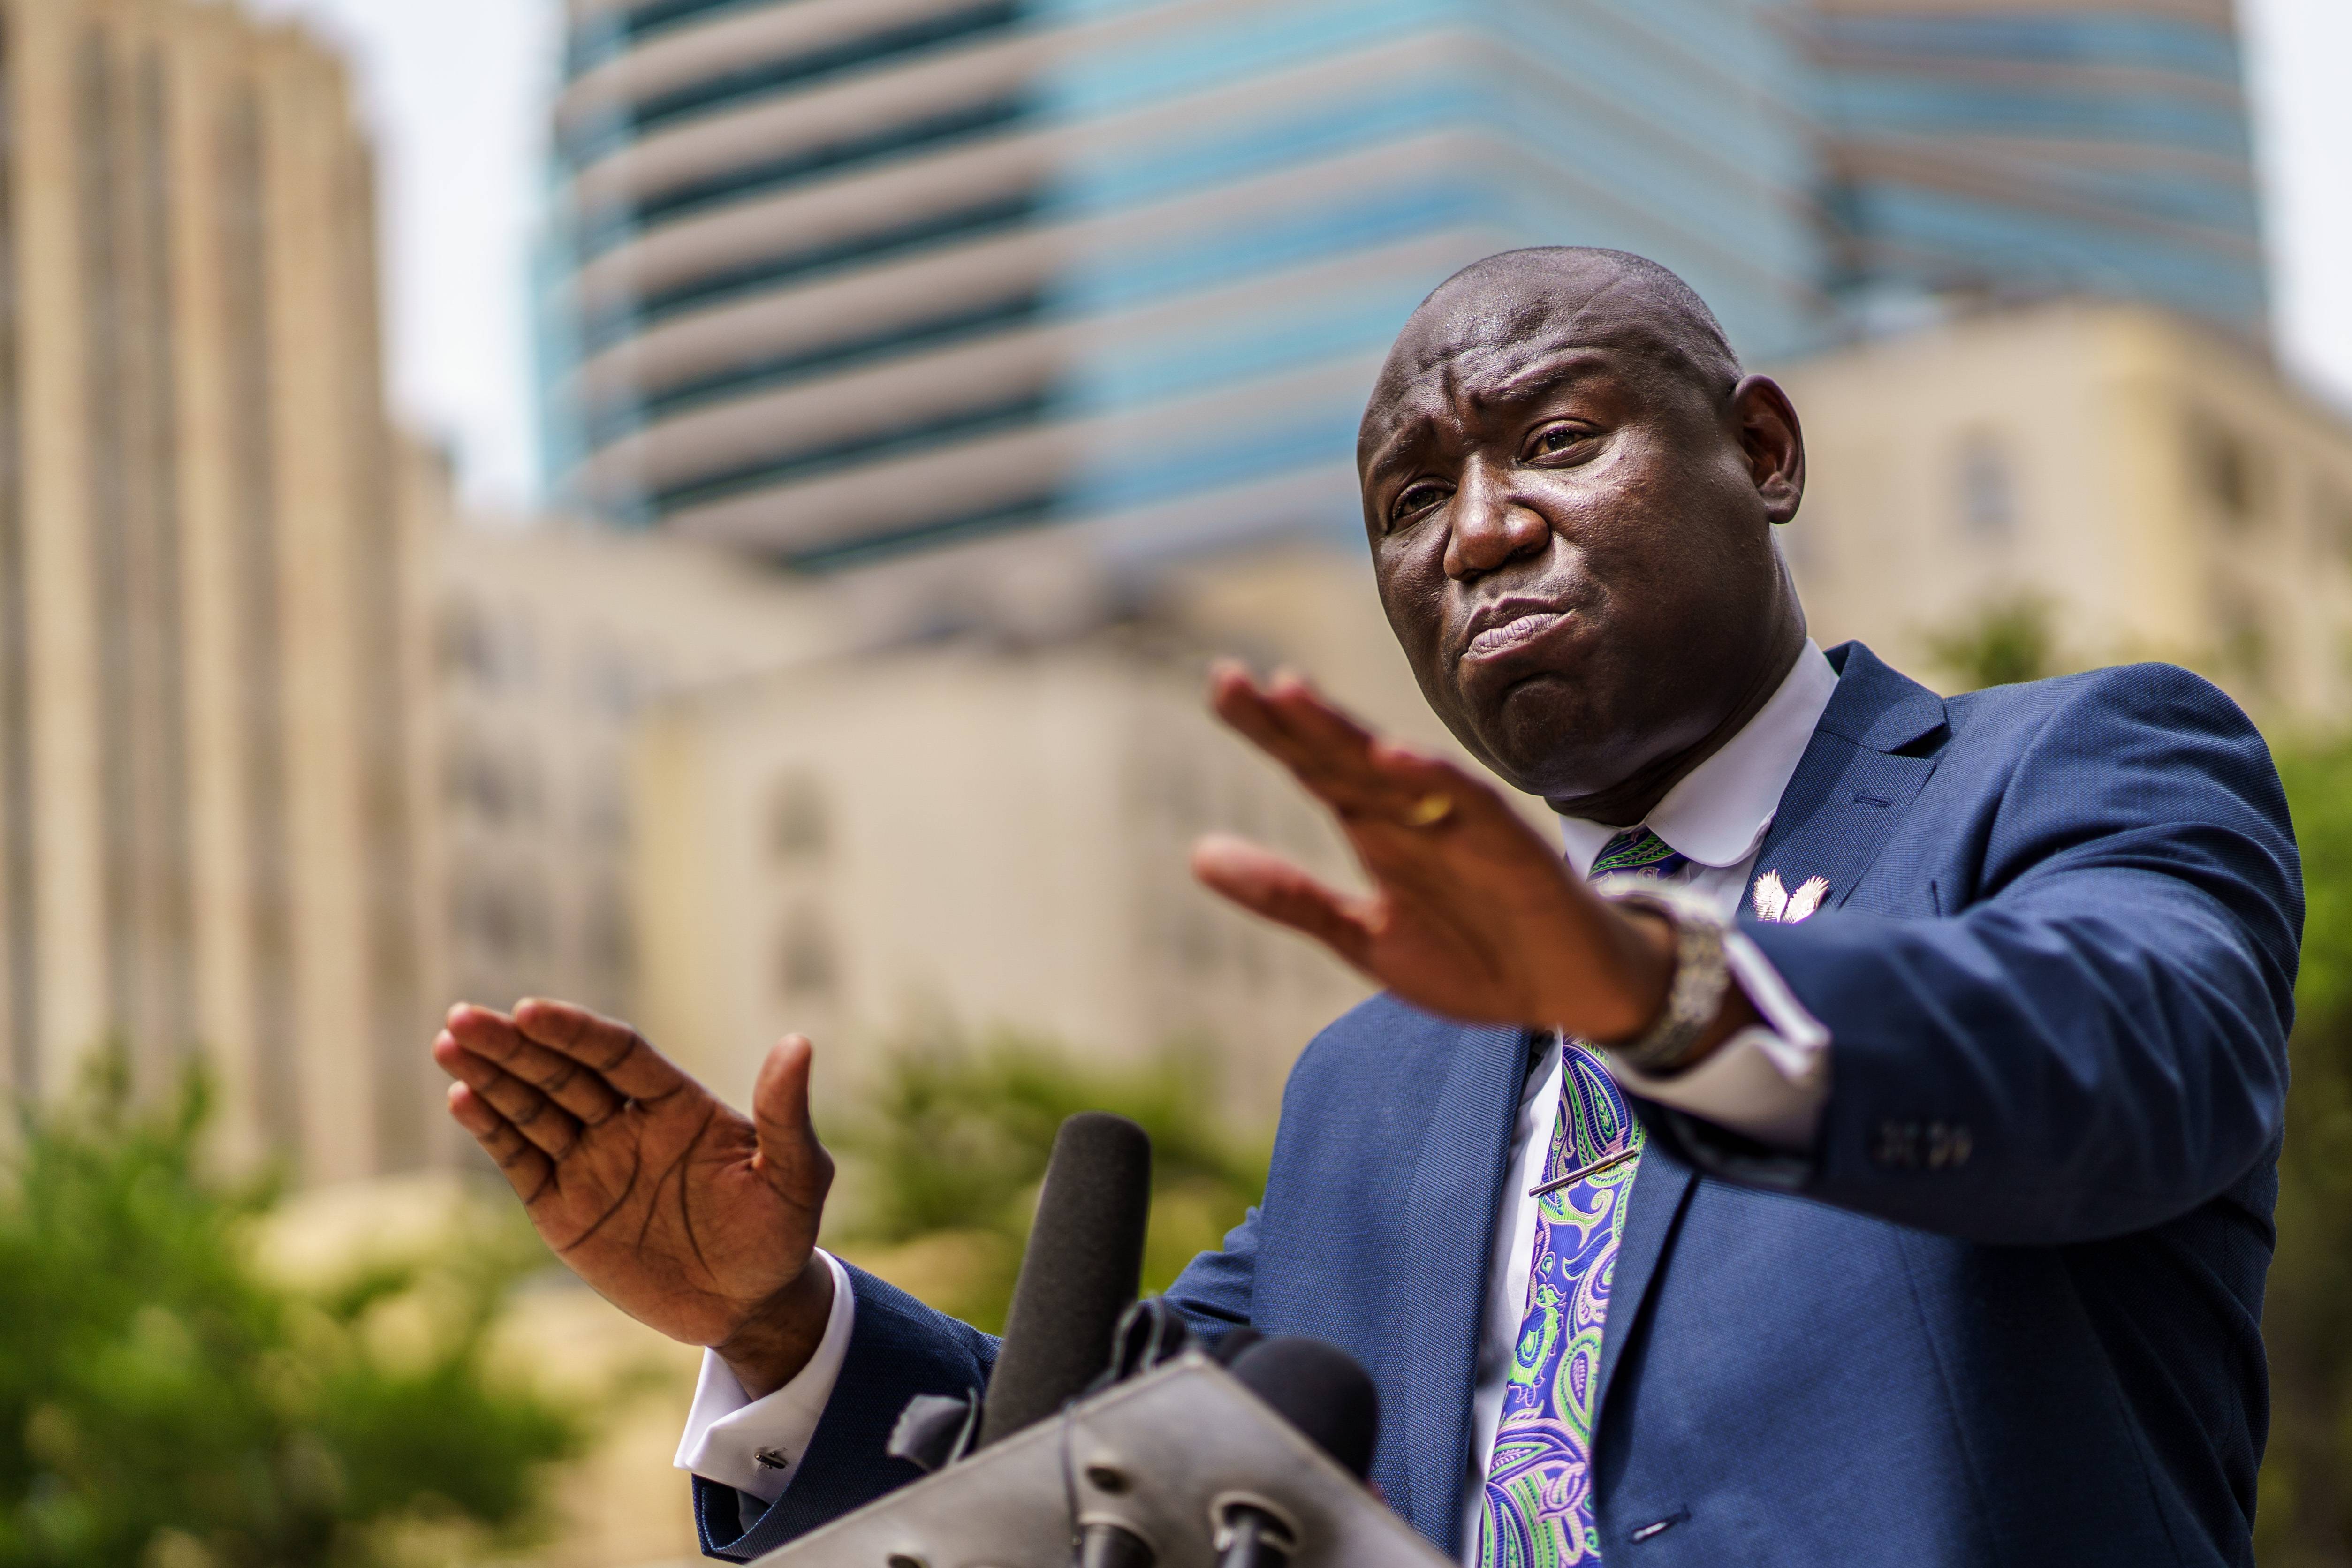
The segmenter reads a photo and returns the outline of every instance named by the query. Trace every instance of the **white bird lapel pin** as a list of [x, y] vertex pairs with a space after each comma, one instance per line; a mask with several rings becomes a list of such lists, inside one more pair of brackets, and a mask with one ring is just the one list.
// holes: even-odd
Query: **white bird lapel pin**
[[1817, 875], [1805, 881], [1792, 893], [1786, 889], [1777, 871], [1768, 871], [1756, 880], [1751, 897], [1756, 916], [1765, 923], [1793, 924], [1801, 922], [1819, 909], [1831, 890], [1825, 879]]

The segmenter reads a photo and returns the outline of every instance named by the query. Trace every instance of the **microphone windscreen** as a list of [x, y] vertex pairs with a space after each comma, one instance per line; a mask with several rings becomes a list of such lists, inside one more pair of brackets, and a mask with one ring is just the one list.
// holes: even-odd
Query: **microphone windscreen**
[[1005, 1334], [985, 1397], [979, 1441], [982, 1448], [1051, 1415], [1086, 1390], [1109, 1364], [1115, 1329], [1138, 1293], [1150, 1199], [1150, 1147], [1149, 1136], [1131, 1121], [1104, 1113], [1082, 1113], [1066, 1120], [1057, 1134], [1007, 1319]]
[[1230, 1364], [1232, 1375], [1360, 1480], [1369, 1474], [1379, 1436], [1379, 1396], [1371, 1376], [1350, 1355], [1332, 1345], [1307, 1336], [1268, 1336], [1248, 1347]]

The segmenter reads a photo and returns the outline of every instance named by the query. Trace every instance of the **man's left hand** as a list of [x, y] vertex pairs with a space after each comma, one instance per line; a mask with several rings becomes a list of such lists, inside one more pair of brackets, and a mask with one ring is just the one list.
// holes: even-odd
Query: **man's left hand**
[[[1660, 1016], [1673, 975], [1672, 937], [1663, 919], [1622, 911], [1592, 893], [1496, 789], [1452, 764], [1373, 736], [1293, 675], [1260, 685], [1238, 664], [1223, 664], [1213, 674], [1212, 704], [1221, 718], [1285, 767], [1334, 814], [1373, 885], [1369, 896], [1344, 894], [1268, 851], [1226, 834], [1207, 837], [1194, 849], [1193, 870], [1202, 883], [1246, 909], [1311, 936], [1408, 1003], [1462, 1021], [1553, 1028], [1601, 1043], [1636, 1039]], [[1735, 987], [1727, 1011], [1753, 1014]], [[1727, 1036], [1744, 1018], [1727, 1017], [1713, 1034]]]

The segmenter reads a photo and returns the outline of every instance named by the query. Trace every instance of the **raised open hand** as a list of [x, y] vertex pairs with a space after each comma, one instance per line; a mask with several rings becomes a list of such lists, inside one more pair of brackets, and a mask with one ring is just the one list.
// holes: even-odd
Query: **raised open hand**
[[755, 1398], [789, 1380], [814, 1352], [830, 1306], [831, 1270], [810, 1266], [834, 1163], [817, 1139], [808, 1113], [810, 1042], [792, 1036], [772, 1049], [758, 1078], [751, 1119], [727, 1106], [624, 1025], [561, 1003], [526, 1000], [509, 1016], [470, 1005], [454, 1008], [434, 1046], [435, 1060], [452, 1078], [450, 1111], [504, 1171], [544, 1240], [591, 1286], [633, 1316], [676, 1339], [718, 1349]]
[[1286, 768], [1335, 815], [1374, 886], [1368, 897], [1340, 894], [1269, 851], [1224, 834], [1204, 839], [1193, 852], [1194, 872], [1204, 883], [1247, 909], [1313, 937], [1407, 1002], [1465, 1021], [1559, 1028], [1603, 1042], [1637, 1036], [1661, 1009], [1673, 969], [1664, 925], [1622, 913], [1591, 893], [1495, 789], [1452, 764], [1373, 737], [1294, 675], [1259, 686], [1239, 664], [1221, 664], [1213, 676], [1212, 702], [1220, 717]]

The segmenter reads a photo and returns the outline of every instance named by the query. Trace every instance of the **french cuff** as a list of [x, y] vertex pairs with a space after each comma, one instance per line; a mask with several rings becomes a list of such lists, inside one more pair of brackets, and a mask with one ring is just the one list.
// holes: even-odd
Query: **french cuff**
[[783, 1495], [803, 1458], [837, 1381], [851, 1340], [855, 1318], [854, 1291], [845, 1269], [822, 1249], [816, 1253], [832, 1271], [834, 1292], [828, 1321], [820, 1345], [807, 1365], [791, 1382], [762, 1398], [751, 1401], [733, 1374], [714, 1352], [706, 1351], [693, 1403], [675, 1460], [675, 1467], [770, 1505]]
[[1774, 1149], [1794, 1153], [1810, 1149], [1828, 1097], [1831, 1032], [1801, 1005], [1772, 965], [1748, 937], [1735, 930], [1725, 934], [1725, 957], [1731, 975], [1763, 1020], [1740, 1031], [1699, 1064], [1669, 1078], [1652, 1078], [1612, 1058], [1610, 1070], [1629, 1092], [1727, 1129]]

